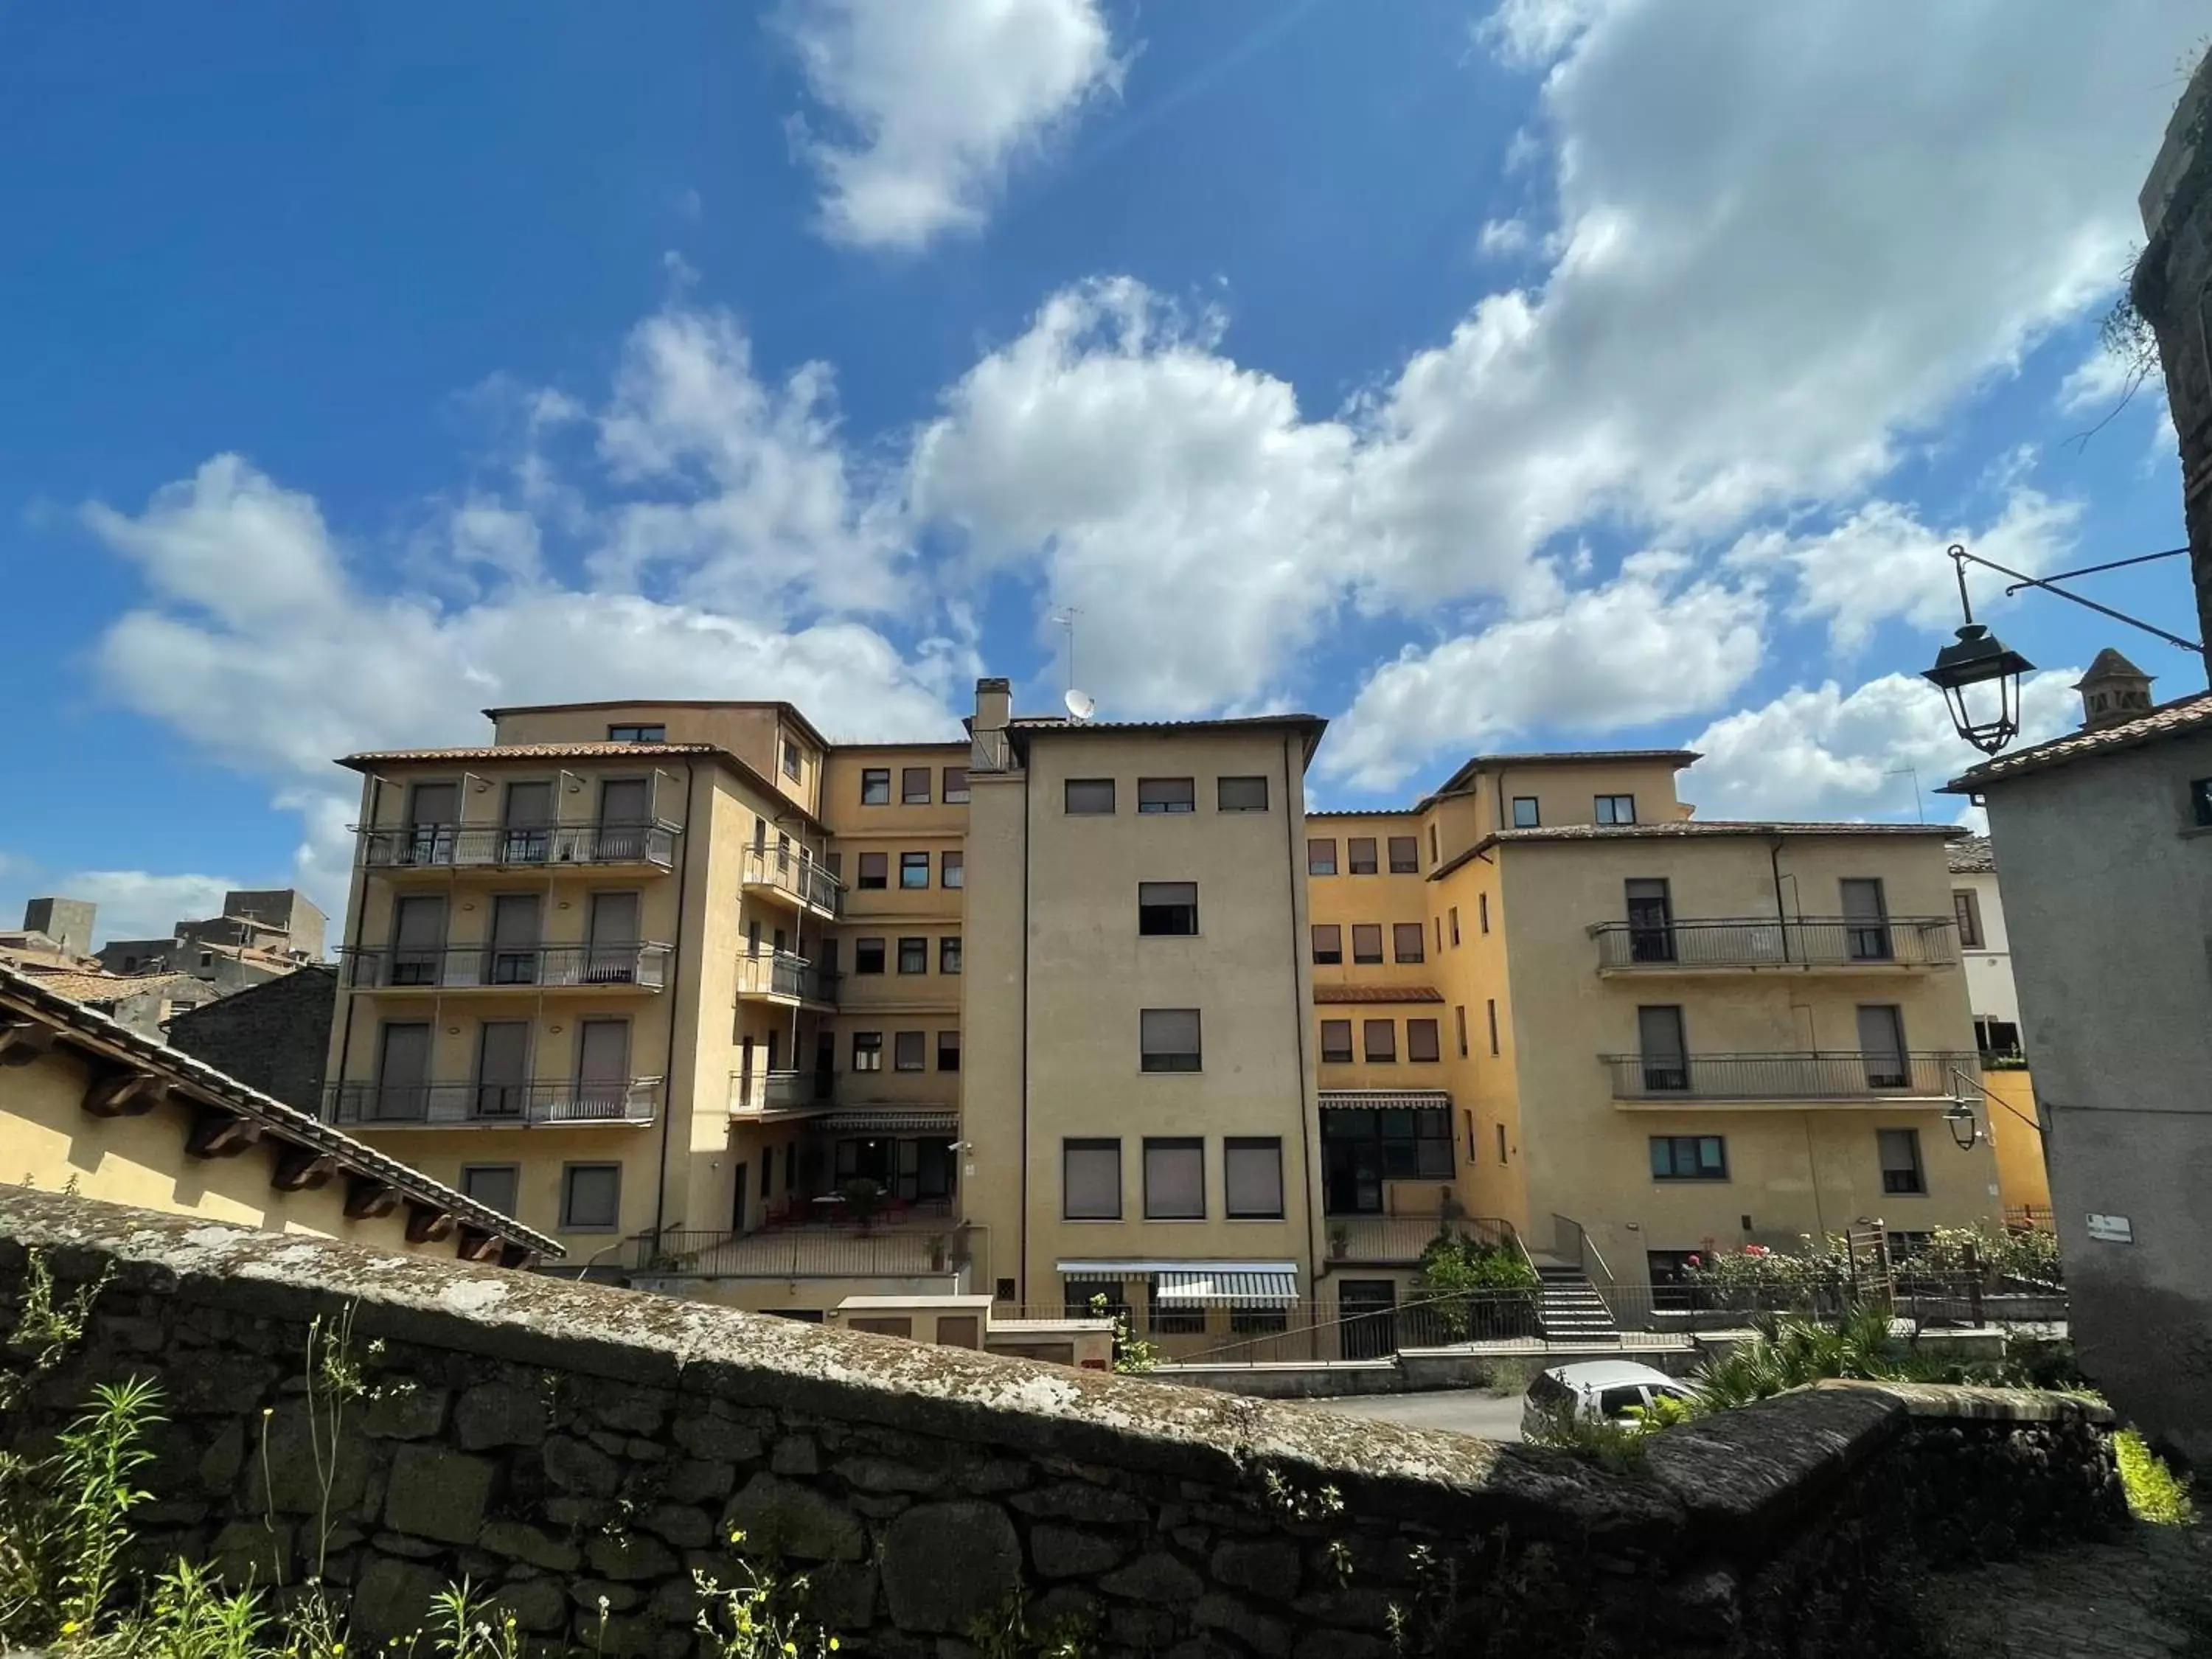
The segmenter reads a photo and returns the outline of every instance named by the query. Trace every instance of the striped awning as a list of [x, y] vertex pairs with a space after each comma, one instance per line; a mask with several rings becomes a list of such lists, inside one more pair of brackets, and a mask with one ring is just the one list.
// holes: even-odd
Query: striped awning
[[1296, 1269], [1291, 1263], [1256, 1263], [1164, 1272], [1154, 1279], [1152, 1300], [1156, 1306], [1225, 1306], [1237, 1309], [1287, 1308], [1298, 1301]]
[[1442, 1090], [1322, 1090], [1318, 1097], [1322, 1109], [1394, 1109], [1450, 1108], [1452, 1102], [1449, 1091]]
[[818, 1121], [832, 1133], [957, 1136], [959, 1119], [956, 1111], [925, 1108], [906, 1109], [889, 1107], [838, 1109]]

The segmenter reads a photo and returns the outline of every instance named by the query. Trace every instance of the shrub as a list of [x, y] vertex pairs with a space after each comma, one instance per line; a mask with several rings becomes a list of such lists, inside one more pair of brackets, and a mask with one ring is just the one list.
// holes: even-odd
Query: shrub
[[2137, 1431], [2124, 1430], [2114, 1435], [2114, 1448], [2130, 1512], [2140, 1521], [2161, 1525], [2191, 1525], [2197, 1518], [2195, 1507], [2187, 1488], [2148, 1445]]
[[1490, 1245], [1474, 1237], [1445, 1229], [1424, 1249], [1418, 1285], [1442, 1326], [1455, 1338], [1520, 1334], [1533, 1326], [1534, 1292], [1541, 1281], [1533, 1267], [1517, 1251]]

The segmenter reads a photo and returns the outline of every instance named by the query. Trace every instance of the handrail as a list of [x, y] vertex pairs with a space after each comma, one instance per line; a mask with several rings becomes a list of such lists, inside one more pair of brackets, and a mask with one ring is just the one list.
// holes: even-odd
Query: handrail
[[674, 840], [681, 826], [655, 820], [503, 825], [432, 822], [399, 826], [355, 825], [362, 864], [372, 868], [507, 867], [568, 864], [649, 863], [665, 869], [674, 863]]
[[374, 1127], [416, 1125], [534, 1125], [601, 1122], [650, 1123], [655, 1117], [664, 1081], [658, 1076], [599, 1082], [576, 1079], [537, 1079], [505, 1082], [460, 1079], [406, 1084], [372, 1080], [332, 1084], [325, 1088], [325, 1121], [334, 1124]]
[[738, 990], [740, 994], [762, 994], [788, 997], [802, 1001], [835, 1004], [840, 975], [818, 969], [810, 959], [790, 951], [752, 950], [739, 951], [737, 960]]
[[1945, 966], [1960, 960], [1954, 916], [1928, 915], [1869, 917], [1832, 916], [1611, 919], [1589, 925], [1586, 931], [1598, 942], [1600, 967], [1610, 969], [1748, 966]]
[[1598, 1058], [1610, 1069], [1615, 1099], [1771, 1099], [1949, 1098], [1953, 1068], [1972, 1065], [1972, 1054], [1951, 1051], [1810, 1050], [1774, 1053], [1670, 1053], [1601, 1054]]
[[830, 915], [841, 915], [845, 884], [805, 848], [773, 848], [749, 843], [744, 849], [741, 881], [773, 887]]
[[632, 941], [599, 943], [503, 945], [487, 941], [477, 944], [389, 948], [343, 948], [339, 952], [349, 986], [369, 988], [513, 988], [629, 985], [655, 990], [663, 988], [671, 947], [664, 943]]

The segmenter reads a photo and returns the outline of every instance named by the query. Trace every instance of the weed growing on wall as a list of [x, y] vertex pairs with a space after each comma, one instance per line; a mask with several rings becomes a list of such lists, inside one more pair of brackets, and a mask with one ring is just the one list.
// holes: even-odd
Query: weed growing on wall
[[2197, 1510], [2187, 1487], [2151, 1449], [2137, 1431], [2125, 1429], [2114, 1436], [2115, 1454], [2130, 1512], [2140, 1521], [2160, 1525], [2191, 1525], [2197, 1520]]

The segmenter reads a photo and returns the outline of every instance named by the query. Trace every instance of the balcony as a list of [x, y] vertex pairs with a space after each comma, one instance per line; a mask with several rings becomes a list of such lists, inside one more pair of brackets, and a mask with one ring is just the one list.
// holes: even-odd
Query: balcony
[[831, 1078], [828, 1073], [793, 1071], [777, 1071], [750, 1075], [739, 1071], [730, 1073], [729, 1110], [733, 1116], [757, 1117], [829, 1109], [832, 1103]]
[[1944, 1101], [1955, 1092], [1954, 1068], [1973, 1075], [1974, 1054], [1949, 1052], [1812, 1051], [1774, 1054], [1713, 1054], [1601, 1056], [1611, 1073], [1613, 1099], [1638, 1103], [1822, 1101], [1832, 1102]]
[[565, 866], [641, 868], [664, 873], [674, 866], [676, 828], [658, 823], [594, 823], [530, 826], [418, 824], [393, 828], [356, 827], [362, 864], [367, 868], [388, 872], [532, 868]]
[[1444, 1215], [1433, 1209], [1426, 1213], [1369, 1214], [1329, 1213], [1324, 1218], [1329, 1261], [1340, 1263], [1402, 1266], [1418, 1264], [1428, 1246], [1443, 1233], [1471, 1237], [1493, 1247], [1518, 1250], [1512, 1226], [1502, 1219]]
[[836, 1006], [836, 986], [841, 975], [823, 972], [806, 959], [789, 951], [764, 951], [740, 954], [737, 960], [737, 995], [739, 1000], [830, 1009]]
[[954, 1272], [952, 1236], [957, 1225], [948, 1202], [909, 1208], [902, 1217], [863, 1225], [848, 1221], [767, 1226], [749, 1233], [672, 1231], [640, 1241], [636, 1272], [658, 1277], [716, 1279], [910, 1278]]
[[505, 1127], [599, 1124], [643, 1125], [655, 1121], [663, 1081], [656, 1076], [623, 1082], [587, 1082], [568, 1079], [506, 1084], [461, 1081], [410, 1085], [362, 1082], [337, 1085], [326, 1091], [325, 1120], [336, 1125], [368, 1128], [403, 1127]]
[[671, 947], [659, 942], [490, 947], [483, 945], [341, 951], [347, 985], [354, 988], [398, 991], [475, 989], [505, 992], [537, 989], [635, 990], [657, 992], [664, 988]]
[[1891, 917], [1879, 921], [1832, 917], [1716, 919], [1657, 921], [1607, 921], [1589, 928], [1598, 944], [1600, 973], [1711, 969], [1827, 969], [1877, 970], [1947, 966], [1960, 961], [1955, 921], [1948, 917]]
[[811, 913], [825, 920], [833, 920], [842, 914], [843, 884], [809, 854], [750, 845], [744, 851], [740, 875], [744, 891], [772, 897]]

